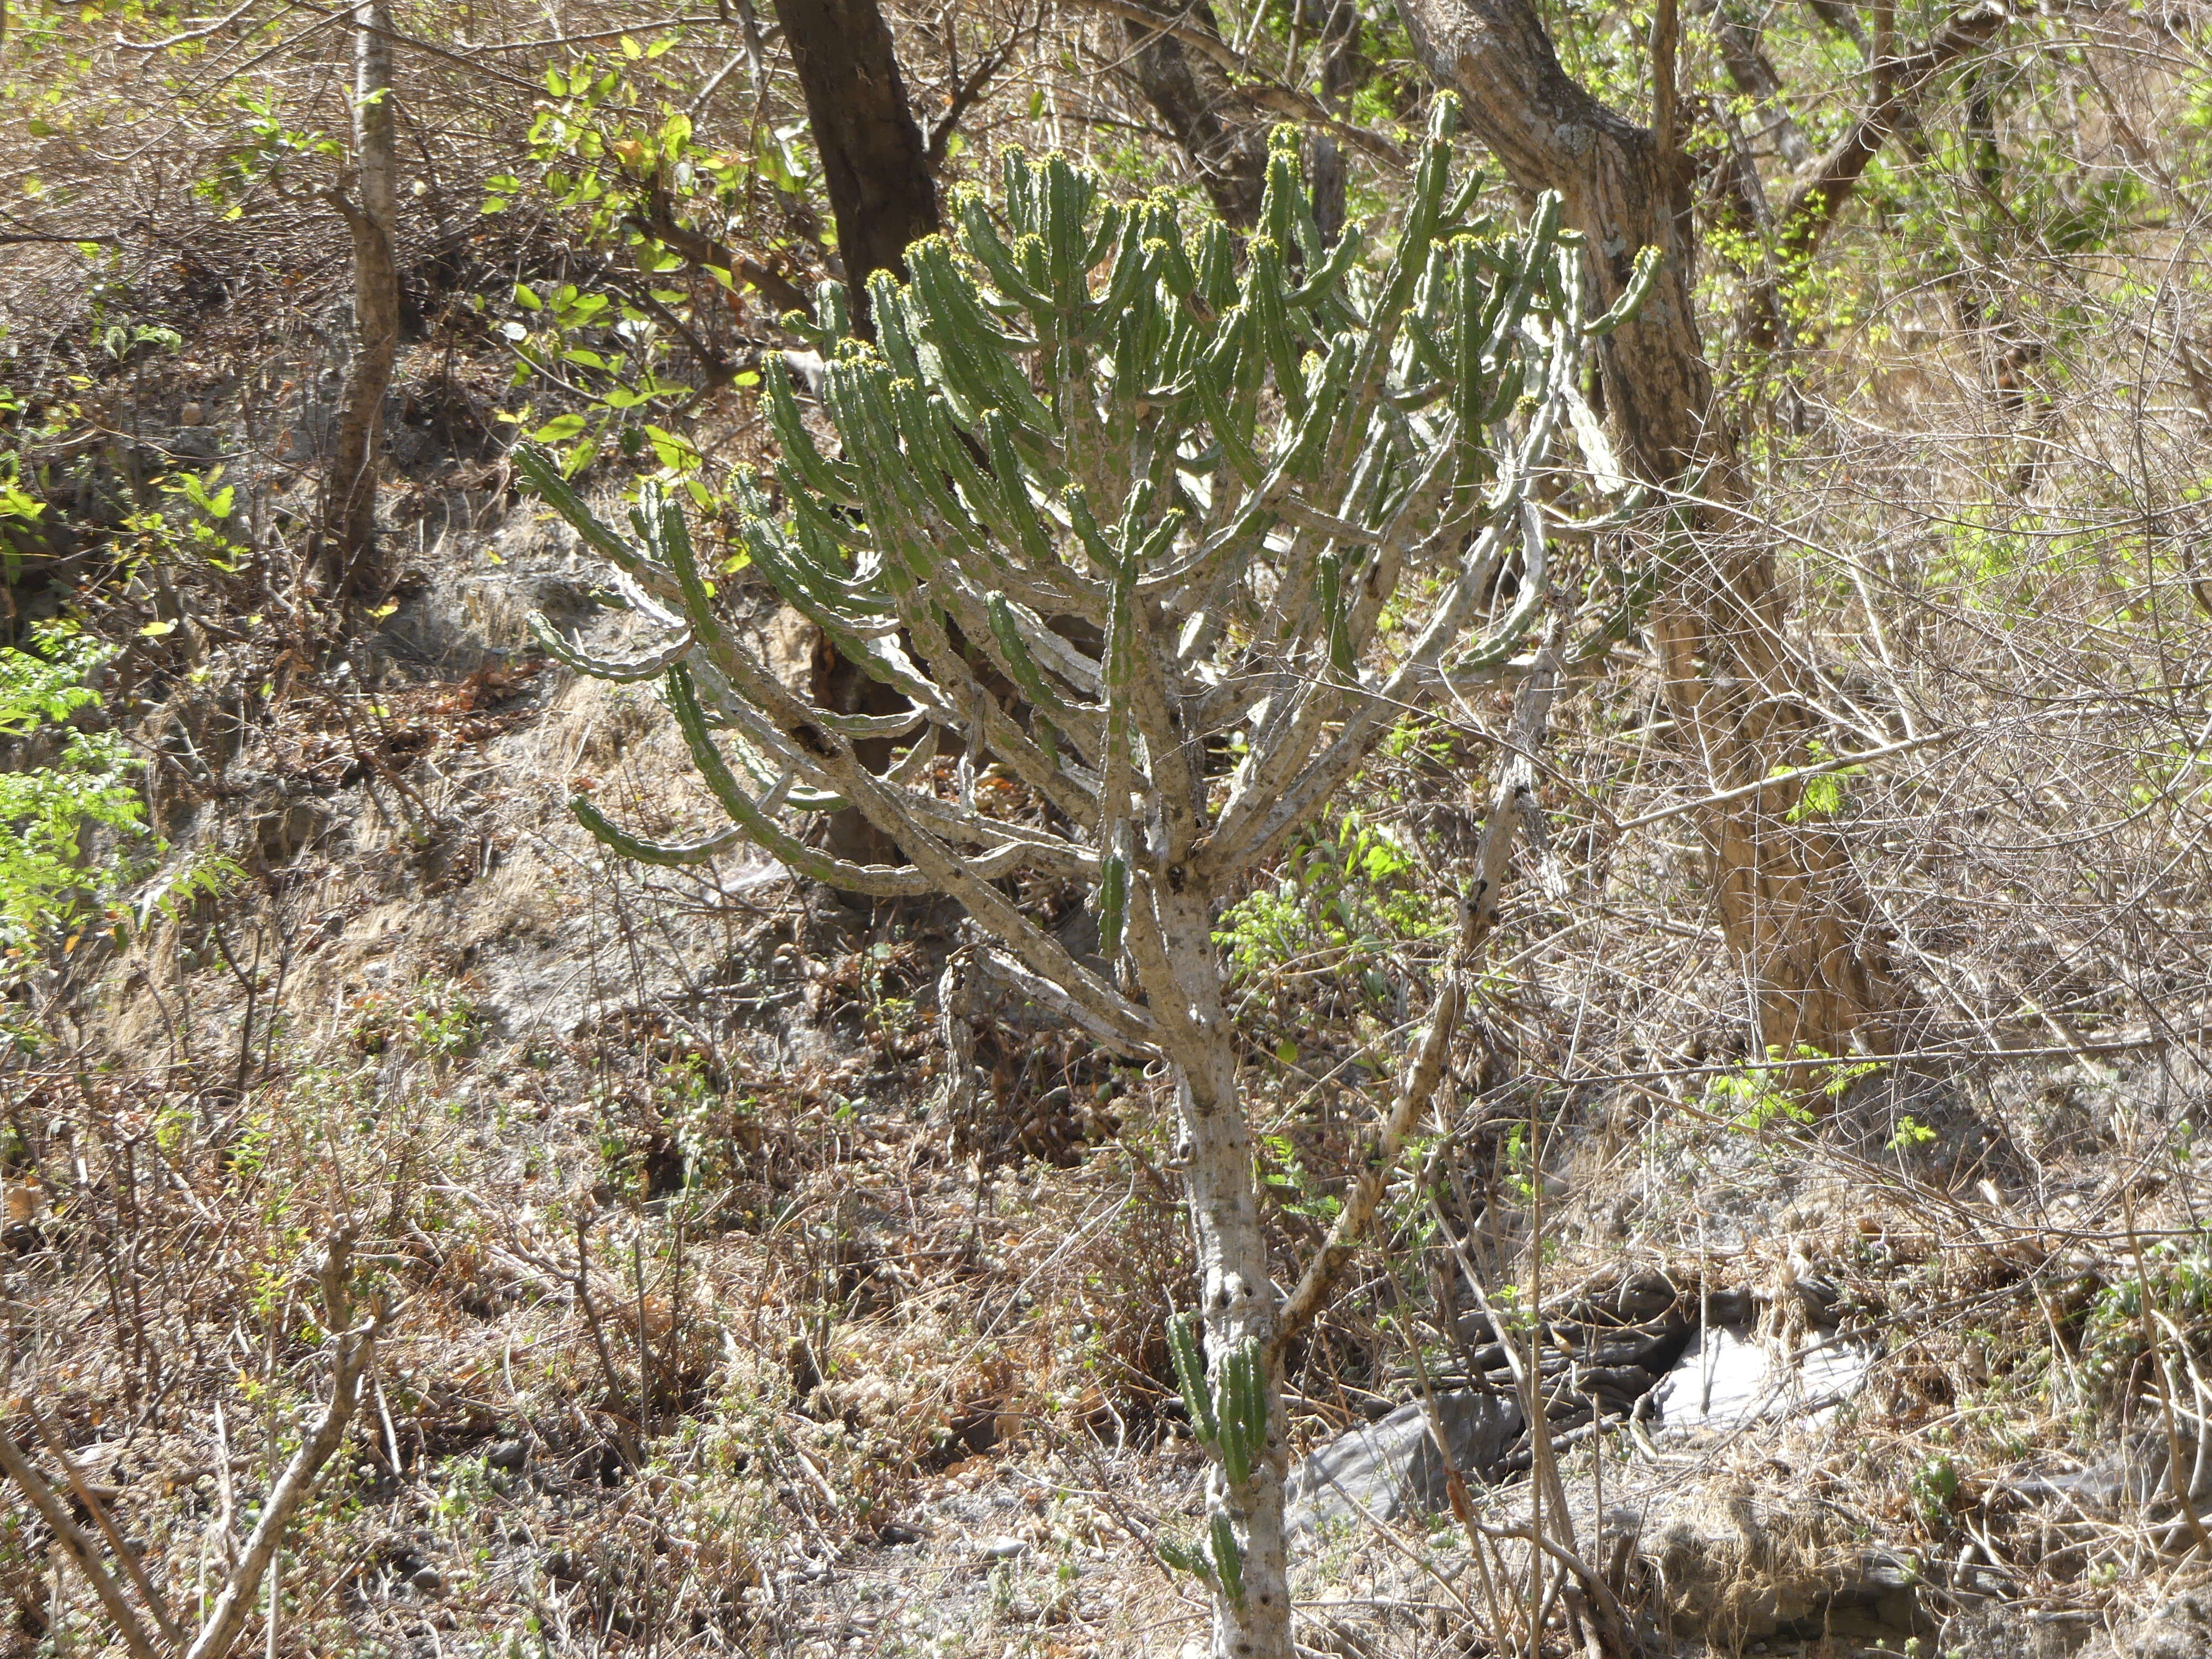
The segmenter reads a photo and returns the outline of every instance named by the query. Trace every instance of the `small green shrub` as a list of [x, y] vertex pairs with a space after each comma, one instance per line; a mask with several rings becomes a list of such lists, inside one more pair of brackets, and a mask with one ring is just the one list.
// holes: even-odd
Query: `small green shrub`
[[92, 858], [87, 846], [89, 833], [105, 827], [127, 843], [146, 836], [143, 803], [131, 778], [140, 764], [112, 732], [88, 732], [67, 725], [72, 715], [99, 700], [84, 679], [114, 653], [66, 624], [52, 624], [35, 635], [33, 650], [0, 648], [0, 732], [21, 741], [31, 764], [0, 774], [0, 944], [16, 962], [75, 942], [74, 927], [112, 903], [134, 866], [126, 857]]
[[1240, 982], [1297, 961], [1340, 954], [1367, 957], [1435, 934], [1449, 921], [1445, 906], [1418, 885], [1415, 861], [1396, 841], [1355, 811], [1347, 811], [1335, 827], [1318, 823], [1300, 834], [1286, 850], [1274, 883], [1260, 887], [1224, 911], [1214, 937], [1228, 953], [1232, 982]]

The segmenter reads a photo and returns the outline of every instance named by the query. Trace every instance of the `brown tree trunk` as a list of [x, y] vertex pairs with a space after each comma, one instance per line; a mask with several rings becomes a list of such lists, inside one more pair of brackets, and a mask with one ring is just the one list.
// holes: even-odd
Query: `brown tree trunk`
[[1933, 30], [1925, 46], [1908, 58], [1879, 59], [1874, 65], [1873, 97], [1839, 141], [1820, 157], [1810, 177], [1796, 190], [1782, 219], [1781, 250], [1785, 270], [1802, 270], [1855, 191], [1866, 168], [1893, 133], [1910, 117], [1922, 91], [1946, 67], [1990, 43], [2010, 19], [2000, 0], [1981, 0]]
[[1715, 35], [1724, 65], [1737, 89], [1771, 112], [1765, 117], [1783, 163], [1794, 170], [1811, 161], [1813, 151], [1784, 100], [1784, 88], [1771, 60], [1765, 52], [1761, 23], [1757, 13], [1741, 0], [1723, 0], [1715, 9]]
[[[775, 0], [775, 9], [805, 95], [810, 126], [823, 165], [856, 331], [872, 339], [866, 283], [878, 270], [904, 276], [904, 252], [912, 242], [940, 229], [940, 210], [928, 144], [908, 102], [890, 31], [876, 0]], [[823, 647], [812, 692], [829, 707], [884, 712], [884, 689], [861, 674], [844, 656]], [[891, 842], [854, 808], [832, 813], [823, 833], [833, 854], [856, 862], [878, 861], [893, 854]], [[875, 771], [889, 763], [890, 744], [866, 758]]]
[[[1565, 72], [1543, 25], [1526, 0], [1401, 0], [1416, 50], [1437, 81], [1463, 93], [1470, 125], [1522, 189], [1560, 192], [1567, 221], [1588, 238], [1593, 306], [1609, 307], [1625, 289], [1641, 246], [1660, 247], [1665, 264], [1638, 319], [1610, 336], [1599, 361], [1607, 414], [1636, 471], [1654, 483], [1722, 501], [1737, 493], [1732, 441], [1718, 423], [1693, 304], [1694, 258], [1689, 162], [1680, 154], [1662, 155], [1651, 132], [1599, 102]], [[1805, 1047], [1829, 1054], [1887, 1044], [1886, 1017], [1896, 1002], [1886, 954], [1840, 840], [1818, 825], [1790, 822], [1802, 792], [1784, 782], [1703, 815], [1723, 928], [1753, 983], [1760, 1043], [1787, 1056]], [[1652, 618], [1670, 704], [1717, 792], [1751, 783], [1800, 757], [1814, 728], [1782, 649], [1786, 609], [1767, 544], [1739, 530], [1735, 515], [1686, 506], [1674, 515], [1669, 579]]]
[[[1318, 40], [1321, 49], [1320, 97], [1330, 114], [1341, 117], [1346, 101], [1359, 79], [1358, 46], [1359, 17], [1354, 0], [1299, 0], [1302, 25]], [[1333, 246], [1344, 228], [1347, 217], [1348, 161], [1338, 139], [1331, 133], [1316, 132], [1310, 140], [1308, 174], [1317, 228], [1325, 243]]]
[[1161, 28], [1126, 18], [1124, 24], [1132, 49], [1129, 66], [1139, 88], [1174, 134], [1224, 222], [1247, 228], [1257, 221], [1265, 184], [1268, 134], [1261, 123], [1253, 120], [1220, 64], [1165, 31], [1170, 25], [1219, 38], [1218, 20], [1207, 0], [1180, 4], [1169, 0], [1142, 0], [1143, 9], [1158, 15]]
[[925, 138], [909, 106], [888, 26], [875, 0], [777, 0], [775, 8], [804, 92], [811, 128], [822, 162], [856, 325], [866, 334], [866, 281], [877, 270], [904, 273], [903, 253], [908, 244], [940, 228], [939, 206]]
[[387, 0], [360, 0], [353, 11], [355, 54], [353, 197], [337, 194], [330, 198], [349, 226], [354, 250], [355, 336], [330, 465], [324, 482], [320, 562], [327, 587], [349, 607], [380, 599], [386, 580], [375, 536], [375, 514], [382, 438], [382, 404], [393, 373], [398, 325], [398, 297], [394, 246], [397, 191], [390, 15]]

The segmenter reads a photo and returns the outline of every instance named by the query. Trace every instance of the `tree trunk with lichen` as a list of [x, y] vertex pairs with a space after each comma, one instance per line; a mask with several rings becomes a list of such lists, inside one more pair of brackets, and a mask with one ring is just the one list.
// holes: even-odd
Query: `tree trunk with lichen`
[[[1196, 1249], [1212, 1387], [1220, 1388], [1225, 1359], [1248, 1340], [1272, 1350], [1279, 1311], [1253, 1175], [1255, 1149], [1237, 1088], [1237, 1043], [1224, 1000], [1212, 933], [1218, 900], [1209, 893], [1164, 887], [1152, 891], [1152, 914], [1133, 926], [1133, 943], [1156, 1009], [1174, 1078], [1183, 1170]], [[1243, 1480], [1234, 1480], [1220, 1459], [1208, 1466], [1206, 1503], [1208, 1516], [1225, 1517], [1242, 1549], [1242, 1601], [1216, 1596], [1212, 1659], [1292, 1659], [1284, 1515], [1287, 1459], [1275, 1366], [1264, 1377], [1269, 1407], [1264, 1446]]]
[[[1659, 246], [1666, 262], [1642, 313], [1603, 343], [1597, 356], [1605, 410], [1631, 466], [1646, 481], [1690, 496], [1670, 517], [1663, 592], [1651, 617], [1669, 707], [1716, 793], [1749, 784], [1804, 758], [1817, 721], [1798, 693], [1783, 637], [1788, 614], [1771, 550], [1726, 505], [1741, 493], [1730, 436], [1719, 424], [1695, 313], [1691, 163], [1680, 151], [1663, 155], [1653, 132], [1601, 103], [1565, 72], [1541, 21], [1525, 0], [1407, 0], [1401, 9], [1418, 52], [1437, 81], [1465, 94], [1469, 124], [1523, 190], [1560, 191], [1567, 222], [1586, 235], [1592, 308], [1610, 306], [1626, 285], [1639, 247]], [[1790, 821], [1802, 803], [1802, 786], [1784, 781], [1701, 813], [1723, 928], [1753, 982], [1759, 1043], [1783, 1054], [1885, 1048], [1896, 996], [1883, 943], [1840, 838], [1816, 823]]]

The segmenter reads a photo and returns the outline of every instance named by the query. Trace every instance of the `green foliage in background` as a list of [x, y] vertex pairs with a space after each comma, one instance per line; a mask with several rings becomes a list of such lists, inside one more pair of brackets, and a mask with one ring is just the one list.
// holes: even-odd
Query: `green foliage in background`
[[1352, 810], [1334, 826], [1322, 822], [1300, 833], [1286, 850], [1276, 880], [1258, 888], [1224, 912], [1215, 939], [1226, 948], [1233, 980], [1239, 982], [1293, 963], [1312, 964], [1348, 953], [1365, 957], [1437, 933], [1447, 922], [1443, 906], [1419, 885], [1415, 861], [1396, 838]]
[[141, 798], [131, 779], [138, 764], [115, 734], [83, 732], [66, 724], [74, 714], [99, 700], [84, 679], [114, 653], [64, 624], [53, 624], [35, 635], [34, 650], [0, 649], [0, 733], [30, 744], [32, 765], [0, 773], [0, 944], [17, 960], [75, 937], [67, 929], [112, 900], [128, 872], [123, 860], [88, 858], [88, 833], [104, 827], [131, 841], [146, 835]]

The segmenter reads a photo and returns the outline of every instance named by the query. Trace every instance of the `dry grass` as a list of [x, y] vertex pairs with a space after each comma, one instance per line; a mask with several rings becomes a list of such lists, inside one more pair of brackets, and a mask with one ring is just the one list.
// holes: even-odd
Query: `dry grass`
[[[520, 617], [594, 580], [573, 551], [512, 510], [495, 438], [510, 362], [460, 300], [586, 270], [577, 222], [536, 210], [483, 218], [483, 180], [512, 165], [545, 54], [506, 53], [490, 79], [419, 71], [407, 88], [416, 155], [434, 184], [405, 254], [422, 336], [404, 366], [422, 420], [397, 517], [424, 579], [358, 678], [302, 651], [287, 585], [342, 272], [327, 218], [298, 185], [248, 191], [236, 219], [189, 191], [252, 118], [223, 98], [266, 89], [299, 131], [339, 124], [335, 33], [306, 13], [157, 72], [96, 25], [52, 25], [86, 55], [55, 131], [0, 135], [9, 201], [36, 174], [49, 193], [9, 213], [120, 239], [90, 264], [70, 249], [12, 250], [1, 294], [13, 386], [86, 417], [51, 441], [103, 489], [131, 445], [163, 442], [204, 402], [254, 501], [257, 564], [177, 573], [191, 626], [143, 639], [161, 596], [123, 570], [114, 512], [86, 507], [66, 571], [105, 631], [138, 641], [118, 665], [173, 866], [220, 853], [243, 872], [219, 900], [26, 981], [0, 1077], [8, 1392], [35, 1398], [180, 1601], [230, 1548], [316, 1395], [324, 1334], [311, 1322], [315, 1243], [341, 1216], [364, 1227], [365, 1290], [385, 1298], [375, 1404], [287, 1555], [276, 1652], [1170, 1652], [1196, 1632], [1194, 1604], [1150, 1563], [1154, 1534], [1188, 1528], [1195, 1463], [1176, 1436], [1159, 1330], [1188, 1265], [1158, 1092], [1062, 1038], [1010, 1036], [988, 1053], [987, 1133], [933, 1119], [934, 1002], [950, 919], [845, 911], [736, 862], [700, 883], [608, 867], [557, 811], [557, 786], [583, 777], [647, 829], [697, 827], [707, 807], [648, 701], [529, 672]], [[1299, 1357], [1295, 1429], [1303, 1445], [1465, 1364], [1440, 1210], [1493, 1291], [1540, 1274], [1544, 1311], [1559, 1316], [1595, 1285], [1654, 1268], [1695, 1294], [1747, 1290], [1795, 1349], [1826, 1330], [1794, 1287], [1835, 1290], [1839, 1329], [1878, 1351], [1865, 1392], [1838, 1419], [1712, 1446], [1578, 1445], [1574, 1478], [1692, 1489], [1770, 1518], [1702, 1569], [1725, 1651], [1747, 1612], [1786, 1591], [1810, 1608], [1879, 1540], [1920, 1575], [1920, 1605], [1940, 1625], [1985, 1597], [2039, 1629], [2118, 1622], [2204, 1571], [2167, 1488], [2168, 1420], [2192, 1457], [2212, 1399], [2200, 207], [2129, 147], [2185, 129], [2203, 67], [2187, 27], [2071, 12], [2087, 55], [2003, 107], [2007, 152], [2054, 135], [2087, 179], [2143, 191], [2095, 258], [2027, 229], [1967, 246], [1911, 216], [1942, 220], [1978, 185], [1961, 149], [1888, 184], [1888, 219], [1849, 231], [1785, 385], [1746, 378], [1758, 484], [1741, 531], [1778, 549], [1799, 624], [1790, 644], [1833, 756], [1892, 750], [1815, 799], [1850, 849], [1911, 994], [1900, 1054], [1831, 1073], [1818, 1124], [1795, 1122], [1746, 1052], [1747, 994], [1686, 808], [1708, 791], [1633, 649], [1562, 705], [1542, 759], [1547, 854], [1531, 854], [1501, 927], [1478, 1027], [1389, 1206], [1383, 1244]], [[1504, 708], [1474, 707], [1409, 734], [1233, 926], [1249, 1080], [1285, 1265], [1312, 1248], [1346, 1160], [1425, 1003]], [[1473, 1589], [1458, 1532], [1361, 1538], [1315, 1559], [1310, 1641], [1345, 1652], [1458, 1653], [1507, 1616]], [[1110, 75], [1111, 35], [1019, 56], [952, 172], [981, 173], [999, 144], [1057, 141], [1110, 161], [1133, 112]], [[7, 1650], [94, 1650], [106, 1639], [74, 1577], [52, 1571], [43, 1536], [13, 1510], [0, 1522]], [[725, 228], [799, 277], [821, 266], [819, 240], [764, 196]], [[797, 112], [781, 70], [708, 112], [716, 143], [745, 143]], [[746, 398], [723, 392], [692, 407], [718, 459], [757, 441]], [[537, 39], [518, 10], [408, 15], [423, 34]], [[105, 354], [108, 325], [166, 324], [178, 349]], [[702, 305], [719, 349], [766, 340], [759, 319]], [[660, 62], [694, 85], [727, 54], [695, 35]], [[945, 73], [942, 30], [908, 18], [920, 84]], [[642, 30], [653, 9], [593, 5], [563, 27]]]

